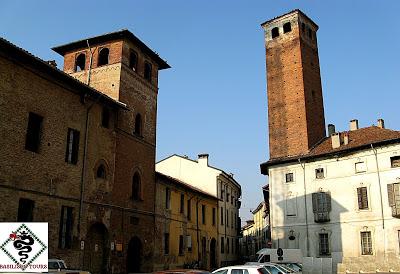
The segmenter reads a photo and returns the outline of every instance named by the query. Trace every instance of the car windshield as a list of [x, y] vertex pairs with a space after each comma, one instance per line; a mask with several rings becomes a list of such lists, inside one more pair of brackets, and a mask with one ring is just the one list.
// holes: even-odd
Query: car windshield
[[279, 268], [275, 266], [271, 265], [266, 265], [264, 266], [270, 273], [275, 274], [287, 273], [286, 272], [286, 271], [281, 272], [283, 271]]
[[259, 273], [266, 274], [270, 274], [270, 272], [265, 268], [260, 268], [258, 269], [257, 269]]
[[51, 269], [58, 269], [59, 267], [58, 263], [56, 262], [48, 262], [48, 268]]

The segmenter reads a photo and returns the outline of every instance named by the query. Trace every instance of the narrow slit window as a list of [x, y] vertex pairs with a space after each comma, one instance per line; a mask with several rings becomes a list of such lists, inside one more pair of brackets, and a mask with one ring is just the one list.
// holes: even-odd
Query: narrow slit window
[[129, 61], [129, 67], [134, 71], [138, 70], [137, 69], [137, 65], [138, 59], [137, 53], [135, 51], [131, 50], [130, 52]]
[[137, 135], [142, 136], [142, 119], [140, 114], [138, 113], [135, 118], [135, 124], [134, 133]]
[[79, 148], [79, 141], [80, 135], [79, 131], [70, 128], [68, 129], [67, 138], [67, 144], [65, 161], [68, 163], [73, 164], [77, 164], [78, 160]]
[[139, 172], [135, 172], [135, 173], [132, 180], [132, 199], [137, 201], [140, 200], [141, 196], [141, 179], [139, 174], [137, 173]]
[[97, 169], [96, 174], [96, 178], [105, 179], [106, 179], [106, 170], [104, 165], [102, 163]]
[[107, 128], [109, 128], [110, 112], [108, 108], [104, 107], [103, 106], [102, 115], [102, 127]]
[[145, 61], [144, 72], [144, 78], [149, 81], [151, 81], [152, 75], [152, 67], [150, 63], [146, 62]]

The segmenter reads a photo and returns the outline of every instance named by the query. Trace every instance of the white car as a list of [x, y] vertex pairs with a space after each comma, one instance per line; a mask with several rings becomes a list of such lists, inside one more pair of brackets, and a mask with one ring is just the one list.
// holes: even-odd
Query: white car
[[259, 265], [238, 265], [236, 266], [231, 266], [220, 268], [212, 272], [214, 274], [273, 274], [264, 267]]
[[248, 262], [244, 265], [258, 266], [262, 266], [272, 274], [294, 274], [295, 272], [295, 271], [287, 267], [272, 263], [266, 263], [252, 262]]

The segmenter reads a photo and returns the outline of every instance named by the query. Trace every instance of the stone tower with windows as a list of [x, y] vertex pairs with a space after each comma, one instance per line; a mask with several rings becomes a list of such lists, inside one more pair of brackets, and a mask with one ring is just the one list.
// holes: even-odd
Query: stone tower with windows
[[268, 21], [262, 24], [265, 34], [267, 77], [268, 113], [269, 123], [269, 146], [271, 159], [294, 156], [305, 154], [315, 145], [325, 137], [325, 123], [322, 92], [316, 33], [319, 27], [299, 9], [291, 12]]
[[[133, 34], [127, 30], [121, 30], [59, 46], [52, 49], [64, 57], [64, 71], [73, 77], [101, 92], [103, 96], [107, 96], [126, 104], [126, 109], [119, 110], [114, 117], [107, 117], [116, 113], [103, 109], [103, 118], [114, 120], [112, 129], [104, 126], [104, 130], [112, 130], [115, 134], [115, 147], [108, 148], [116, 151], [114, 162], [105, 164], [115, 166], [115, 174], [111, 174], [113, 181], [111, 189], [110, 203], [118, 205], [122, 212], [103, 217], [110, 220], [112, 233], [110, 240], [114, 241], [121, 249], [112, 256], [113, 263], [122, 267], [115, 272], [151, 272], [153, 263], [151, 259], [154, 245], [153, 229], [154, 225], [155, 175], [156, 132], [157, 99], [158, 91], [158, 71], [171, 67]], [[88, 105], [89, 123], [93, 123], [90, 114], [90, 105]], [[86, 222], [102, 222], [102, 220], [88, 220]]]

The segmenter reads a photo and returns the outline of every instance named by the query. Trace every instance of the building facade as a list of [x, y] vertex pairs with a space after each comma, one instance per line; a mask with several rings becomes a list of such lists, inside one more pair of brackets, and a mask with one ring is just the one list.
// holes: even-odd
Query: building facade
[[269, 247], [269, 218], [266, 204], [263, 200], [252, 212], [253, 216], [253, 220], [248, 220], [245, 226], [242, 227], [242, 237], [240, 240], [241, 250], [241, 254], [245, 260], [254, 261], [257, 257], [256, 253], [261, 249]]
[[217, 168], [208, 165], [208, 154], [201, 154], [197, 161], [192, 160], [185, 156], [173, 155], [163, 160], [159, 161], [156, 165], [156, 171], [163, 174], [179, 180], [200, 189], [210, 194], [219, 198], [217, 213], [218, 219], [218, 235], [217, 244], [219, 253], [218, 260], [218, 266], [222, 266], [231, 264], [237, 261], [240, 250], [239, 245], [240, 220], [239, 213], [241, 192], [241, 188], [232, 175], [225, 172]]
[[208, 270], [217, 268], [218, 257], [219, 255], [217, 248], [217, 218], [218, 198], [190, 185], [168, 176], [157, 172], [156, 177], [156, 235], [154, 256], [155, 258], [155, 270], [192, 268], [197, 264], [199, 268]]
[[[359, 271], [400, 270], [400, 222], [399, 217], [400, 131], [385, 129], [383, 120], [379, 118], [377, 126], [359, 128], [357, 119], [350, 121], [350, 131], [336, 132], [333, 125], [328, 126], [329, 137], [325, 136], [322, 98], [320, 80], [316, 31], [319, 27], [300, 11], [296, 10], [264, 23], [267, 61], [268, 96], [270, 143], [270, 158], [268, 162], [261, 164], [261, 172], [269, 177], [269, 197], [272, 244], [273, 248], [300, 248], [307, 262], [321, 260], [323, 269], [328, 266], [323, 262], [332, 262], [331, 269], [325, 268], [326, 273], [341, 273]], [[280, 93], [287, 102], [282, 106], [274, 101], [281, 97]], [[281, 112], [284, 108], [292, 108], [297, 113]], [[292, 66], [294, 73], [290, 75], [287, 70]], [[299, 129], [290, 132], [295, 126]], [[292, 100], [298, 102], [291, 106]], [[279, 95], [277, 87], [281, 88]], [[311, 271], [306, 268], [303, 272]]]
[[64, 259], [70, 267], [89, 270], [93, 273], [120, 273], [153, 270], [154, 231], [147, 229], [155, 226], [154, 202], [155, 198], [155, 139], [158, 71], [170, 66], [135, 36], [126, 29], [56, 47], [54, 50], [64, 56], [64, 72], [6, 41], [1, 39], [0, 60], [1, 64], [0, 75], [1, 100], [0, 111], [6, 122], [1, 124], [2, 143], [0, 157], [0, 195], [3, 201], [0, 211], [0, 221], [35, 221], [49, 222], [49, 256]]

